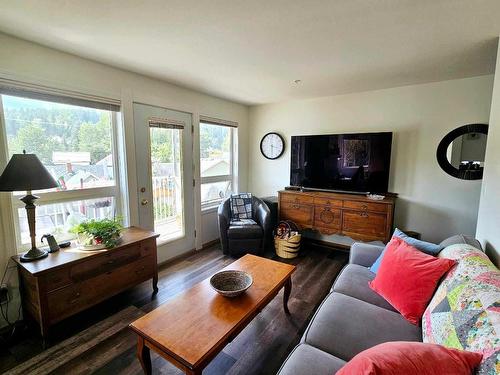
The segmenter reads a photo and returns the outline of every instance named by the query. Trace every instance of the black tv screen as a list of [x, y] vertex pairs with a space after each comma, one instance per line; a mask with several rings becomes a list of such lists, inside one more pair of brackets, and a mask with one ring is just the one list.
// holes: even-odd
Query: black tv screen
[[391, 153], [392, 137], [392, 132], [383, 132], [379, 133], [366, 133], [321, 135], [291, 136], [291, 158], [290, 185], [298, 187], [339, 191], [382, 193], [388, 192], [388, 185]]

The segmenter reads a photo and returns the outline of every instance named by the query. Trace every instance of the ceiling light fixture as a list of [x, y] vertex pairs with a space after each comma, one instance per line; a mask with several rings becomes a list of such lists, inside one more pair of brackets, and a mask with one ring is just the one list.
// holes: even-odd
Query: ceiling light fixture
[[301, 83], [302, 81], [299, 79], [297, 79], [293, 81], [295, 85], [296, 84], [297, 85]]

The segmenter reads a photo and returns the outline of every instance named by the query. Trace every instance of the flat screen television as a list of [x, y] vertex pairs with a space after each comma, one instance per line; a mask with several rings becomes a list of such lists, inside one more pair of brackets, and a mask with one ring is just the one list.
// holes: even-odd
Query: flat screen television
[[340, 134], [322, 135], [291, 136], [291, 152], [290, 185], [297, 187], [314, 189], [363, 193], [386, 193], [388, 189], [392, 139], [392, 132], [375, 133]]

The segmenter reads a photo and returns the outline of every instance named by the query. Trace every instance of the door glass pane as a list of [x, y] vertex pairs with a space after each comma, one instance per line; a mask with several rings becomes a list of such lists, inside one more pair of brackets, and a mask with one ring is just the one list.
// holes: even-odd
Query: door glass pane
[[111, 186], [115, 185], [112, 135], [113, 129], [111, 111], [97, 109], [12, 96], [2, 95], [2, 99], [5, 121], [9, 156], [15, 153], [27, 152], [36, 154], [60, 186], [50, 191], [75, 190]]
[[183, 201], [182, 158], [181, 150], [182, 130], [176, 129], [150, 127], [152, 185], [154, 224], [154, 231], [160, 235], [160, 240], [170, 240], [184, 235]]

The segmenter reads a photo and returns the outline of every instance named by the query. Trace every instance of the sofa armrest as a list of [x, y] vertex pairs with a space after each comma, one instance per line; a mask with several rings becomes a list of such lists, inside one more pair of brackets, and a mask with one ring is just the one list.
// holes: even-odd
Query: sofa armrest
[[379, 256], [385, 247], [376, 245], [356, 242], [351, 245], [349, 259], [349, 264], [355, 264], [367, 267], [371, 266]]

